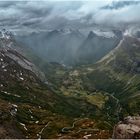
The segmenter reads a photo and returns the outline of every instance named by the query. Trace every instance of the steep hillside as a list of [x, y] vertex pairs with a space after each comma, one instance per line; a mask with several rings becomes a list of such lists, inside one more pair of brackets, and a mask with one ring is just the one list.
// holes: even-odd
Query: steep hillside
[[[0, 48], [3, 48], [3, 52], [5, 48], [9, 50], [10, 55], [12, 55], [11, 57], [15, 54], [17, 54], [19, 58], [14, 58], [15, 60], [16, 61], [20, 59], [20, 58], [25, 59], [24, 64], [26, 61], [26, 67], [28, 67], [28, 69], [33, 71], [36, 75], [37, 76], [41, 79], [41, 81], [48, 83], [52, 82], [52, 83], [56, 84], [60, 84], [59, 82], [61, 78], [63, 75], [63, 73], [67, 72], [67, 70], [64, 65], [57, 63], [54, 62], [50, 63], [45, 59], [45, 60], [38, 56], [32, 48], [27, 47], [20, 43], [16, 41], [15, 36], [10, 32], [5, 29], [3, 29], [0, 33], [1, 34], [0, 41]], [[26, 58], [28, 58], [28, 62], [27, 63]]]
[[93, 65], [80, 66], [76, 69], [70, 71], [67, 78], [64, 78], [63, 83], [61, 88], [62, 92], [65, 96], [72, 96], [79, 98], [83, 98], [89, 102], [95, 105], [102, 110], [104, 110], [104, 119], [112, 125], [119, 120], [123, 119], [124, 116], [131, 115], [139, 115], [140, 102], [139, 98], [140, 98], [139, 90], [140, 80], [139, 70], [140, 52], [140, 40], [131, 36], [124, 36], [120, 43], [119, 43], [117, 47], [95, 64]]
[[91, 67], [90, 66], [91, 71], [87, 75], [89, 82], [95, 86], [95, 89], [101, 90], [107, 92], [115, 97], [120, 100], [120, 103], [124, 114], [138, 114], [139, 112], [140, 105], [139, 98], [140, 96], [139, 91], [140, 77], [139, 73], [140, 67], [139, 63], [140, 63], [140, 40], [129, 36], [124, 36], [123, 40], [120, 43], [116, 48], [98, 62], [95, 66]]
[[122, 36], [121, 33], [121, 31], [116, 31], [108, 33], [110, 35], [106, 36], [102, 34], [105, 32], [101, 32], [100, 35], [97, 34], [92, 31], [91, 31], [88, 36], [87, 38], [82, 44], [77, 51], [77, 63], [80, 64], [92, 64], [98, 61], [99, 60], [113, 49], [116, 47], [120, 40]]

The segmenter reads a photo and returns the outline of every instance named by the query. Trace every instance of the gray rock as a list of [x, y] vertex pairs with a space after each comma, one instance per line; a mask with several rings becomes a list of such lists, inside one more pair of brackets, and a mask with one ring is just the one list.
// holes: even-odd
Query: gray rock
[[116, 139], [134, 139], [138, 138], [136, 139], [140, 138], [140, 117], [138, 116], [134, 117], [136, 116], [130, 117], [132, 116], [127, 116], [129, 117], [124, 118], [124, 120], [120, 122], [116, 125], [115, 126], [113, 132], [113, 138]]

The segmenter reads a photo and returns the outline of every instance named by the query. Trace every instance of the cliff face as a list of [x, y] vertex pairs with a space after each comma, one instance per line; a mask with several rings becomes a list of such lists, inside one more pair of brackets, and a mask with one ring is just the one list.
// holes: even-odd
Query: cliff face
[[114, 127], [113, 134], [113, 138], [118, 139], [139, 139], [140, 137], [140, 119], [139, 115], [138, 117], [133, 117], [129, 116], [125, 118], [124, 119], [124, 120], [120, 122]]

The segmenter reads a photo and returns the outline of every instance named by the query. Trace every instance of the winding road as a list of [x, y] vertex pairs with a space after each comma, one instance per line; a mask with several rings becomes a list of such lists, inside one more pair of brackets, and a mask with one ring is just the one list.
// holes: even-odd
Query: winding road
[[[90, 119], [88, 118], [85, 118], [77, 120], [74, 122], [73, 123], [71, 127], [65, 127], [60, 131], [68, 133], [69, 132], [73, 129], [74, 129], [76, 123], [82, 121], [83, 120]], [[81, 128], [75, 133], [80, 133], [82, 131], [98, 131], [100, 130], [95, 128], [91, 129], [93, 128], [81, 129]]]
[[62, 130], [60, 131], [65, 132], [70, 132], [68, 131], [74, 128], [76, 123], [86, 119], [90, 119], [89, 118], [85, 118], [83, 119], [77, 120], [74, 122], [73, 123], [71, 127], [66, 127], [62, 128]]
[[[116, 111], [118, 119], [119, 119], [119, 114], [121, 110], [121, 107], [119, 99], [118, 99], [114, 96], [108, 93], [105, 94], [113, 98], [116, 102]], [[88, 119], [90, 118], [84, 118], [82, 119], [81, 119], [74, 121], [71, 127], [66, 127], [62, 128], [62, 130], [61, 131], [65, 133], [67, 133], [71, 131], [73, 128], [74, 130], [74, 128], [76, 124], [77, 123], [83, 120]], [[80, 133], [82, 131], [99, 131], [99, 129], [91, 129], [93, 128], [85, 129], [81, 129], [81, 128], [75, 133]], [[111, 128], [113, 126], [109, 123], [105, 121], [103, 122], [107, 123]]]

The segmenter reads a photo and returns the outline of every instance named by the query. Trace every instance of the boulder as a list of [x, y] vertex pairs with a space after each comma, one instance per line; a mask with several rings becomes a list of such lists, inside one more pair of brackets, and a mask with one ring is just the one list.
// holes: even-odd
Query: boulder
[[124, 119], [124, 120], [119, 122], [119, 123], [114, 126], [113, 135], [112, 137], [115, 139], [139, 139], [140, 137], [140, 117], [138, 116], [129, 116], [125, 118]]

